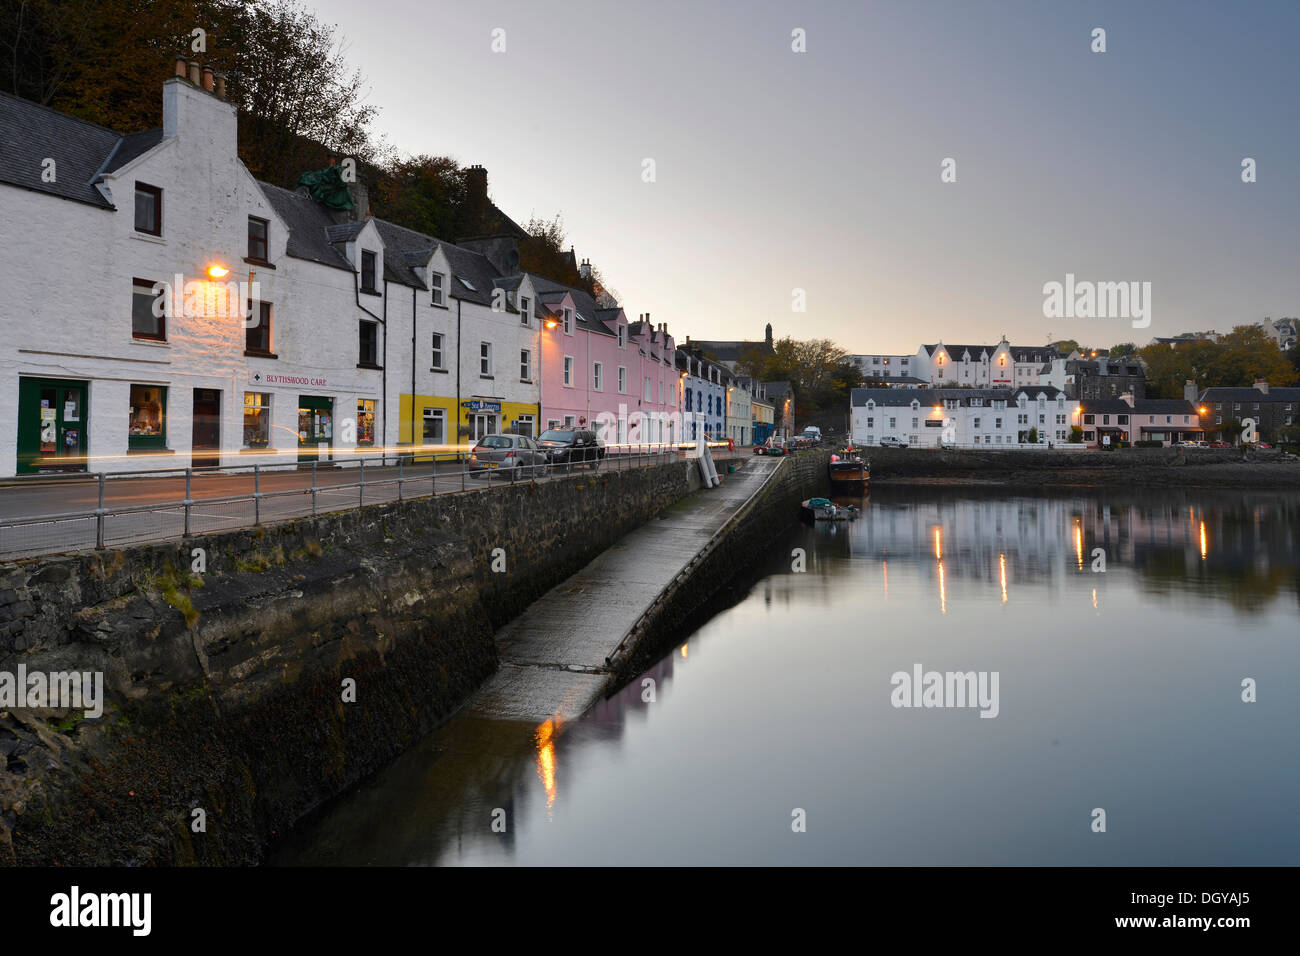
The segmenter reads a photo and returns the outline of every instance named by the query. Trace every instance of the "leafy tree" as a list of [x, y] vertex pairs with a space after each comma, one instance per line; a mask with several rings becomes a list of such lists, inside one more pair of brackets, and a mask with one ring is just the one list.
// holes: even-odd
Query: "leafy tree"
[[1069, 438], [1069, 442], [1073, 444], [1083, 443], [1083, 429], [1077, 425], [1072, 425], [1070, 431]]
[[557, 215], [549, 221], [533, 215], [525, 229], [530, 238], [520, 244], [520, 270], [534, 273], [571, 287], [584, 289], [595, 297], [596, 292], [591, 278], [585, 278], [579, 273], [572, 247], [565, 248], [566, 234], [561, 216]]
[[1030, 428], [1026, 437], [1029, 444], [1037, 444], [1039, 440], [1039, 434], [1036, 426]]
[[1186, 381], [1195, 381], [1199, 387], [1248, 387], [1261, 378], [1276, 386], [1286, 386], [1300, 381], [1300, 373], [1260, 328], [1252, 326], [1239, 326], [1216, 342], [1190, 340], [1173, 348], [1168, 345], [1154, 344], [1141, 349], [1139, 353], [1146, 367], [1148, 396], [1154, 398], [1181, 398]]
[[1138, 348], [1134, 343], [1126, 342], [1110, 346], [1109, 353], [1111, 357], [1116, 357], [1133, 355], [1138, 352]]
[[1061, 355], [1067, 355], [1072, 351], [1077, 349], [1082, 352], [1078, 342], [1072, 339], [1066, 339], [1049, 343], [1049, 347], [1055, 348]]
[[464, 173], [452, 158], [421, 156], [392, 160], [386, 165], [371, 194], [372, 207], [376, 215], [414, 230], [450, 241], [458, 235], [473, 235], [459, 231], [464, 218], [461, 212], [467, 190]]

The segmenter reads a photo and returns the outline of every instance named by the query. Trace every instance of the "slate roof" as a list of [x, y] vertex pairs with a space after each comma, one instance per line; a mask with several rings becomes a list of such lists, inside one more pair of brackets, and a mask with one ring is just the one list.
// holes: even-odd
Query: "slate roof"
[[258, 182], [265, 196], [289, 230], [286, 252], [289, 256], [352, 272], [356, 271], [342, 253], [328, 239], [328, 229], [334, 224], [326, 209], [305, 193], [292, 192], [263, 182]]
[[[107, 128], [57, 111], [6, 93], [0, 93], [0, 182], [107, 209], [115, 208], [93, 185], [114, 153], [127, 137]], [[55, 160], [56, 182], [42, 182], [43, 162], [47, 157]], [[132, 150], [140, 142], [142, 134], [137, 134], [132, 141]]]
[[162, 128], [124, 135], [106, 164], [103, 172], [108, 173], [114, 172], [162, 142], [163, 136]]
[[1080, 407], [1084, 413], [1093, 414], [1176, 415], [1195, 415], [1198, 411], [1193, 403], [1180, 399], [1136, 399], [1133, 406], [1118, 398], [1080, 400]]
[[710, 353], [720, 362], [739, 362], [744, 351], [753, 348], [770, 354], [772, 350], [764, 340], [757, 341], [739, 340], [697, 340], [692, 338], [689, 343], [690, 348]]
[[1239, 402], [1263, 403], [1268, 402], [1281, 402], [1285, 403], [1300, 402], [1300, 387], [1271, 387], [1266, 394], [1252, 387], [1210, 387], [1202, 390], [1199, 396], [1199, 401]]

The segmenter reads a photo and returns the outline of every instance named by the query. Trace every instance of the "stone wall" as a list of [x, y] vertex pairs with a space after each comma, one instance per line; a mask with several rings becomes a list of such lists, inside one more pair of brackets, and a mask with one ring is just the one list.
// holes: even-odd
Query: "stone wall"
[[[85, 719], [81, 711], [0, 710], [0, 861], [28, 864], [254, 863], [267, 843], [313, 807], [378, 769], [452, 712], [497, 667], [493, 632], [612, 543], [700, 485], [695, 464], [678, 463], [394, 503], [162, 545], [0, 565], [0, 671], [103, 671], [107, 704], [100, 719]], [[193, 832], [195, 809], [206, 813], [206, 833]], [[355, 702], [343, 701], [344, 680], [355, 680]], [[506, 570], [492, 570], [496, 548]]]

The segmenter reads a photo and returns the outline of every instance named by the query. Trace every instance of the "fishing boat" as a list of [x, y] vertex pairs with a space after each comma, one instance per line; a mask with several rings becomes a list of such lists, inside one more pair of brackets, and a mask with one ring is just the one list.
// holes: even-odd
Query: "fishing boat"
[[846, 521], [856, 519], [861, 511], [854, 505], [840, 506], [826, 498], [815, 497], [801, 501], [800, 512], [801, 516], [804, 520], [815, 521]]
[[869, 479], [869, 466], [859, 457], [842, 457], [838, 455], [832, 455], [828, 467], [830, 480], [833, 491], [851, 494], [862, 494], [866, 491]]

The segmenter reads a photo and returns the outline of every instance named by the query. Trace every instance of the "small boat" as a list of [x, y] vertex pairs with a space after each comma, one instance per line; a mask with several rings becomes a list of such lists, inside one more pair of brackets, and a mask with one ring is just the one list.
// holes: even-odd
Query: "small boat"
[[802, 519], [814, 521], [844, 521], [857, 519], [861, 511], [854, 505], [840, 506], [826, 498], [814, 497], [801, 502], [800, 511]]
[[866, 490], [869, 479], [869, 466], [858, 457], [843, 457], [833, 455], [828, 466], [829, 476], [833, 491], [862, 494]]

